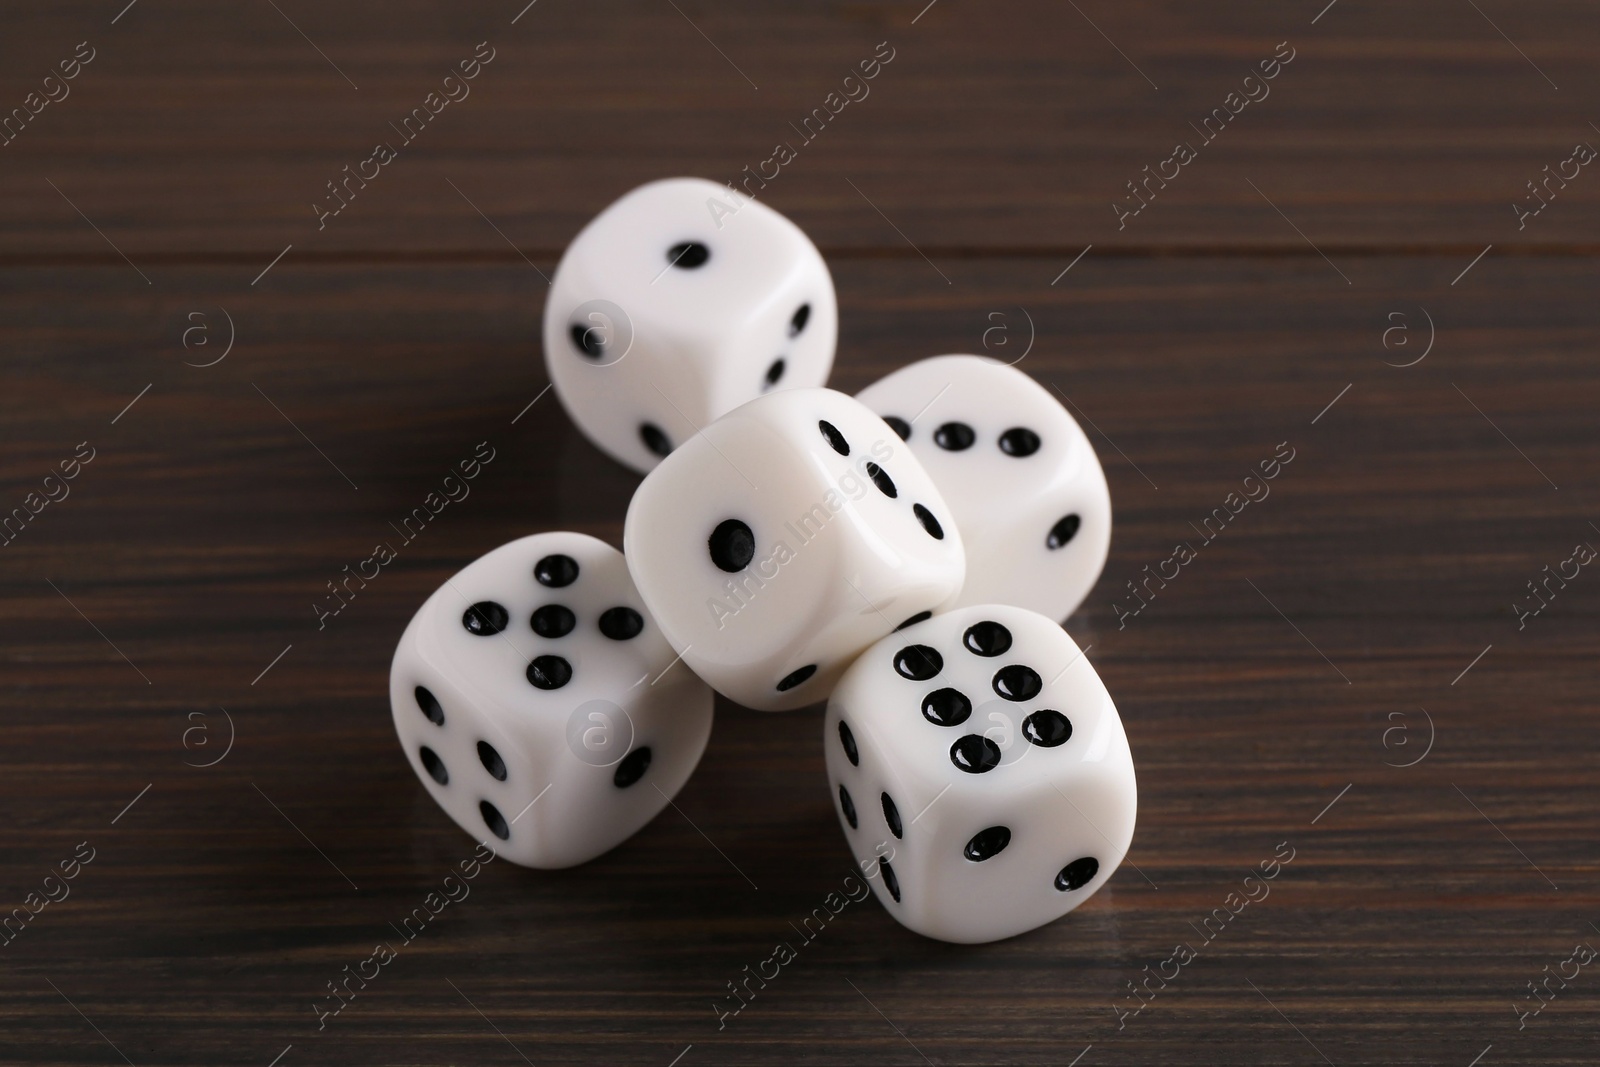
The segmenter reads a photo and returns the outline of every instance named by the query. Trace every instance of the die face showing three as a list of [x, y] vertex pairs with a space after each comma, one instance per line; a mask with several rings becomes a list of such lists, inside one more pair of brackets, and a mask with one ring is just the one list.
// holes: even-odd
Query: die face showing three
[[961, 538], [944, 500], [909, 450], [883, 421], [849, 396], [827, 389], [794, 389], [760, 397], [709, 425], [662, 462], [640, 485], [628, 510], [623, 543], [636, 583], [667, 638], [699, 676], [732, 699], [757, 710], [782, 710], [822, 701], [839, 675], [862, 650], [911, 616], [939, 610], [959, 593], [965, 568]]
[[651, 182], [632, 191], [602, 211], [573, 240], [558, 266], [545, 307], [543, 338], [548, 373], [569, 416], [593, 442], [619, 462], [646, 472], [703, 426], [750, 399], [777, 389], [822, 386], [831, 368], [837, 335], [837, 309], [832, 279], [817, 249], [799, 228], [772, 209], [703, 179], [680, 178]]
[[885, 908], [910, 930], [941, 940], [973, 944], [1013, 936], [1057, 919], [1090, 897], [1112, 875], [1131, 843], [1137, 807], [1135, 774], [1123, 724], [1101, 680], [1060, 625], [1036, 613], [1012, 606], [978, 605], [955, 609], [892, 634], [875, 644], [843, 675], [829, 702], [823, 732], [831, 795], [852, 851]]
[[959, 600], [962, 605], [989, 602], [1020, 605], [1063, 622], [1090, 592], [1107, 559], [1111, 528], [1111, 505], [1104, 473], [1087, 436], [1052, 394], [1022, 371], [982, 356], [948, 355], [925, 359], [894, 372], [858, 394], [858, 399], [907, 435], [906, 443], [943, 493], [961, 531], [967, 554], [967, 578]]
[[449, 579], [415, 614], [397, 647], [391, 670], [391, 703], [397, 734], [421, 782], [461, 828], [516, 864], [552, 868], [581, 863], [615, 846], [650, 821], [686, 781], [706, 745], [712, 718], [712, 692], [679, 664], [634, 587], [621, 554], [599, 540], [578, 533], [544, 533], [499, 546]]

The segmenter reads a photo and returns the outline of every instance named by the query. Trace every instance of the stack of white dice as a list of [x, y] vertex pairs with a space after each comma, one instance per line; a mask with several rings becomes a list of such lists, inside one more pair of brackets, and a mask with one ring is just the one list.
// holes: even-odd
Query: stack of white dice
[[889, 913], [915, 932], [954, 942], [983, 942], [1011, 936], [1059, 918], [1093, 894], [1113, 873], [1130, 845], [1136, 814], [1135, 776], [1123, 725], [1104, 685], [1062, 626], [1102, 571], [1112, 524], [1106, 480], [1089, 441], [1068, 412], [1024, 372], [983, 357], [947, 354], [908, 365], [852, 397], [825, 388], [838, 332], [833, 282], [817, 249], [796, 225], [764, 206], [700, 179], [645, 184], [609, 206], [577, 236], [561, 261], [545, 308], [544, 349], [550, 376], [571, 419], [608, 455], [646, 474], [627, 511], [623, 553], [581, 533], [539, 533], [497, 548], [447, 581], [412, 618], [394, 657], [390, 693], [397, 732], [417, 774], [451, 818], [511, 861], [540, 868], [577, 865], [621, 843], [653, 818], [685, 783], [708, 743], [714, 690], [750, 708], [777, 712], [827, 701], [824, 738], [830, 792], [854, 856]]

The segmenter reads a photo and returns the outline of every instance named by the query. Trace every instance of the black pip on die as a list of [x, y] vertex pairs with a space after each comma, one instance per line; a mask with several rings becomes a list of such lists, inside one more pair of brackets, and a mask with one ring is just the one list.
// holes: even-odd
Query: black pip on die
[[449, 579], [417, 611], [398, 644], [391, 669], [390, 696], [396, 731], [412, 766], [435, 800], [462, 829], [514, 863], [552, 869], [582, 863], [621, 843], [650, 821], [682, 787], [704, 751], [712, 720], [712, 692], [677, 661], [633, 586], [621, 553], [587, 534], [556, 532], [529, 536], [496, 548]]
[[872, 646], [843, 676], [828, 703], [824, 739], [829, 786], [849, 844], [881, 903], [902, 924], [926, 937], [973, 944], [1010, 937], [1055, 920], [1081, 904], [1109, 879], [1131, 844], [1137, 806], [1135, 773], [1122, 722], [1102, 681], [1061, 626], [1040, 614], [1012, 606], [979, 605], [960, 608], [893, 633]]

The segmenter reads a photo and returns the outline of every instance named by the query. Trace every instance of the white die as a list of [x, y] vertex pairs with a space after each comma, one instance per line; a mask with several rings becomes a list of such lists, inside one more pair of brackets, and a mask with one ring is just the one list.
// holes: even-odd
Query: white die
[[642, 482], [628, 509], [623, 543], [636, 584], [668, 640], [701, 677], [730, 698], [754, 709], [782, 710], [819, 702], [859, 652], [909, 618], [941, 609], [959, 593], [965, 566], [961, 539], [944, 501], [913, 455], [886, 424], [854, 399], [830, 389], [794, 389], [758, 398], [716, 421], [669, 456]]
[[1075, 420], [1047, 389], [1019, 370], [985, 357], [949, 354], [922, 360], [896, 371], [860, 392], [857, 398], [901, 432], [950, 505], [967, 551], [967, 577], [958, 604], [1001, 603], [1023, 606], [1063, 623], [1089, 593], [1106, 563], [1111, 535], [1111, 505], [1105, 476], [1091, 444]]
[[976, 605], [933, 617], [879, 641], [854, 664], [836, 686], [825, 715], [825, 760], [834, 801], [851, 848], [884, 907], [901, 923], [924, 936], [973, 944], [1010, 937], [1057, 919], [1089, 898], [1114, 872], [1130, 845], [1137, 809], [1135, 772], [1122, 723], [1104, 684], [1060, 625], [1045, 617], [1014, 606]]
[[687, 780], [705, 748], [712, 720], [712, 693], [676, 660], [634, 588], [621, 553], [587, 534], [552, 532], [525, 537], [492, 550], [446, 581], [415, 614], [398, 644], [391, 668], [391, 704], [397, 734], [414, 769], [433, 797], [461, 828], [516, 864], [553, 869], [582, 863], [623, 842], [652, 819]]
[[824, 385], [832, 364], [837, 334], [836, 299], [831, 277], [816, 247], [795, 224], [762, 203], [733, 197], [727, 188], [703, 179], [678, 178], [652, 182], [634, 189], [601, 212], [574, 239], [559, 263], [545, 307], [543, 338], [547, 368], [557, 394], [573, 422], [601, 449], [633, 470], [647, 471], [707, 423], [768, 390]]

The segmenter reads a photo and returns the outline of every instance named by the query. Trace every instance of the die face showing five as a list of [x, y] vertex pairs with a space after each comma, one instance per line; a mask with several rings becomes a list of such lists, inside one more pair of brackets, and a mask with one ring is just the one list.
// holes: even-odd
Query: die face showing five
[[642, 473], [712, 420], [767, 391], [823, 385], [831, 368], [837, 335], [837, 309], [832, 279], [818, 250], [798, 227], [774, 210], [704, 179], [680, 178], [652, 182], [631, 191], [602, 211], [573, 240], [558, 266], [546, 304], [543, 335], [546, 364], [555, 389], [570, 417], [595, 444], [620, 462]]
[[827, 389], [795, 389], [762, 396], [726, 415], [683, 444], [644, 480], [630, 504], [623, 539], [633, 578], [668, 640], [695, 672], [734, 701], [763, 711], [800, 707], [824, 699], [838, 676], [863, 649], [907, 619], [951, 604], [961, 587], [965, 561], [960, 534], [939, 491], [891, 428], [854, 399]]
[[993, 603], [1017, 604], [1063, 622], [1089, 593], [1107, 561], [1111, 528], [1111, 505], [1104, 473], [1091, 445], [1078, 424], [1049, 391], [1021, 371], [983, 356], [949, 355], [925, 359], [894, 372], [858, 394], [858, 399], [907, 435], [906, 442], [943, 493], [961, 531], [967, 554], [967, 577], [958, 604]]
[[1110, 878], [1131, 843], [1137, 807], [1135, 774], [1123, 724], [1102, 682], [1062, 627], [1042, 615], [1015, 606], [975, 605], [956, 609], [891, 634], [871, 647], [842, 677], [829, 701], [823, 733], [831, 795], [851, 848], [884, 907], [910, 930], [942, 940], [972, 944], [1010, 937], [1054, 920], [1082, 903]]
[[499, 546], [449, 579], [415, 614], [397, 647], [391, 670], [391, 703], [397, 734], [421, 782], [461, 828], [516, 864], [552, 868], [579, 864], [617, 845], [650, 821], [687, 780], [707, 743], [712, 717], [712, 692], [680, 665], [669, 670], [676, 658], [634, 587], [621, 554], [598, 539], [575, 533], [544, 533]]

